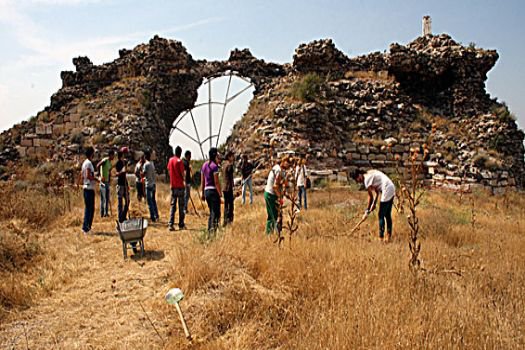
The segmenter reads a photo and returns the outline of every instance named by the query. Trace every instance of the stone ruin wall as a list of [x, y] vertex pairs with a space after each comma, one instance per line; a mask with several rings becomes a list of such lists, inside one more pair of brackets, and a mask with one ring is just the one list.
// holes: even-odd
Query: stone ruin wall
[[82, 156], [82, 146], [94, 145], [99, 154], [104, 154], [107, 149], [128, 146], [132, 151], [139, 152], [146, 147], [152, 148], [162, 169], [172, 152], [169, 140], [171, 125], [180, 113], [193, 107], [197, 98], [197, 91], [204, 78], [233, 70], [251, 79], [257, 93], [271, 78], [283, 75], [284, 69], [279, 65], [265, 62], [252, 56], [249, 50], [233, 50], [228, 61], [194, 61], [180, 42], [154, 37], [149, 43], [140, 45], [132, 50], [120, 50], [118, 59], [110, 63], [96, 66], [86, 56], [72, 59], [77, 71], [65, 71], [61, 73], [62, 88], [52, 96], [50, 105], [29, 121], [23, 122], [1, 134], [0, 165], [12, 164], [21, 159], [33, 159], [40, 162], [48, 160], [57, 161], [78, 161]]
[[[246, 152], [262, 162], [268, 162], [270, 143], [278, 151], [292, 150], [310, 155], [310, 167], [318, 169], [317, 175], [341, 180], [351, 168], [379, 168], [388, 173], [404, 172], [411, 148], [421, 148], [434, 123], [438, 125], [432, 146], [432, 156], [426, 163], [426, 179], [433, 185], [457, 188], [465, 183], [490, 187], [496, 192], [509, 187], [523, 188], [525, 175], [523, 156], [523, 133], [512, 119], [502, 119], [494, 110], [503, 106], [488, 96], [485, 90], [486, 75], [499, 57], [495, 51], [462, 46], [446, 35], [420, 37], [407, 45], [392, 44], [388, 53], [375, 53], [350, 59], [329, 40], [321, 40], [299, 46], [296, 50], [292, 64], [281, 65], [265, 62], [252, 56], [248, 50], [234, 50], [227, 61], [194, 60], [179, 42], [156, 37], [132, 50], [120, 50], [118, 60], [95, 67], [87, 57], [74, 58], [76, 72], [62, 72], [63, 87], [51, 97], [51, 104], [30, 121], [22, 123], [0, 135], [0, 165], [13, 164], [23, 157], [44, 160], [72, 160], [78, 157], [80, 149], [84, 144], [92, 144], [102, 152], [108, 147], [127, 145], [134, 151], [149, 146], [156, 151], [160, 169], [170, 154], [169, 135], [171, 124], [181, 112], [194, 106], [202, 79], [233, 69], [251, 80], [255, 87], [254, 98], [246, 115], [236, 125], [226, 145], [239, 153]], [[289, 100], [290, 85], [308, 73], [318, 74], [324, 81], [315, 101]], [[488, 167], [475, 162], [481, 153], [494, 166]]]

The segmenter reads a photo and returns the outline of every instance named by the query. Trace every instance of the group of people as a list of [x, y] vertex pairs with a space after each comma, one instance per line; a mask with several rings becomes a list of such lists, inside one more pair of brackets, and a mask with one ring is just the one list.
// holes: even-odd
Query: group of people
[[[200, 192], [202, 200], [206, 200], [209, 209], [208, 232], [214, 232], [218, 229], [221, 217], [221, 204], [224, 204], [224, 217], [223, 226], [231, 224], [234, 219], [234, 189], [235, 155], [231, 150], [225, 154], [224, 161], [216, 148], [210, 148], [208, 158], [200, 168]], [[86, 234], [90, 231], [94, 216], [95, 196], [95, 186], [98, 181], [100, 188], [100, 217], [108, 217], [110, 208], [110, 190], [112, 163], [115, 151], [108, 151], [107, 156], [97, 163], [100, 177], [96, 177], [92, 161], [94, 150], [91, 146], [85, 151], [86, 159], [82, 165], [82, 173], [85, 209], [82, 231]], [[390, 240], [392, 233], [392, 219], [391, 214], [395, 192], [395, 186], [388, 176], [377, 170], [364, 171], [358, 168], [350, 176], [357, 182], [363, 184], [368, 191], [369, 197], [364, 217], [373, 212], [379, 201], [379, 239]], [[167, 167], [170, 182], [171, 196], [168, 230], [175, 231], [175, 215], [178, 207], [178, 227], [181, 231], [186, 228], [185, 219], [191, 197], [192, 180], [191, 151], [186, 151], [182, 159], [182, 147], [176, 146], [174, 156], [169, 159]], [[266, 233], [270, 234], [276, 230], [280, 231], [279, 220], [279, 210], [283, 202], [287, 173], [290, 169], [291, 163], [289, 156], [285, 156], [269, 171], [264, 192], [264, 196], [267, 212]], [[156, 171], [152, 158], [152, 150], [146, 149], [135, 167], [135, 171], [138, 200], [146, 199], [149, 208], [150, 218], [153, 222], [158, 222], [160, 218], [156, 201]], [[129, 150], [126, 146], [118, 149], [115, 170], [117, 178], [118, 218], [120, 223], [127, 219], [130, 201], [129, 188], [127, 177], [127, 157]], [[298, 195], [297, 210], [307, 209], [307, 190], [311, 185], [306, 166], [306, 158], [302, 157], [293, 170]], [[246, 203], [246, 192], [249, 191], [249, 202], [253, 204], [253, 174], [257, 168], [248, 159], [244, 154], [238, 166], [242, 177], [242, 204]], [[222, 168], [223, 186], [218, 176]], [[386, 237], [384, 235], [386, 222]]]
[[[392, 212], [393, 202], [395, 195], [395, 186], [391, 179], [385, 174], [378, 170], [373, 170], [365, 171], [361, 169], [356, 169], [349, 175], [353, 180], [364, 185], [368, 192], [368, 203], [362, 219], [366, 219], [375, 209], [379, 201], [379, 211], [378, 215], [379, 223], [379, 240], [387, 242], [391, 240], [392, 234]], [[291, 165], [290, 157], [286, 155], [281, 158], [279, 163], [274, 165], [269, 172], [264, 193], [264, 197], [267, 211], [266, 234], [270, 234], [275, 231], [281, 232], [282, 225], [279, 219], [279, 212], [284, 200], [284, 193], [287, 189], [287, 173]], [[303, 158], [298, 163], [293, 174], [298, 190], [298, 195], [299, 199], [296, 210], [300, 211], [302, 207], [302, 198], [304, 198], [304, 208], [307, 209], [307, 204], [306, 189], [310, 186], [305, 164], [307, 160]], [[385, 234], [385, 222], [386, 224], [386, 237]]]
[[[209, 152], [209, 159], [203, 165], [201, 169], [201, 198], [207, 202], [209, 209], [208, 231], [213, 231], [217, 230], [221, 216], [221, 203], [224, 203], [224, 227], [234, 221], [234, 186], [235, 156], [233, 152], [227, 152], [224, 165], [217, 148], [211, 148]], [[82, 230], [86, 235], [90, 232], [95, 212], [95, 188], [98, 181], [100, 189], [100, 217], [109, 217], [111, 208], [110, 193], [112, 171], [115, 154], [114, 150], [109, 150], [104, 158], [99, 161], [95, 168], [93, 164], [94, 148], [88, 147], [85, 151], [86, 158], [82, 165], [81, 173], [83, 186], [85, 209]], [[187, 150], [182, 159], [182, 148], [177, 145], [173, 156], [169, 160], [167, 166], [170, 183], [171, 196], [168, 228], [171, 232], [175, 230], [175, 216], [178, 208], [178, 229], [186, 229], [185, 218], [188, 209], [188, 204], [191, 200], [191, 189], [193, 180], [191, 162], [191, 151]], [[146, 148], [135, 166], [136, 190], [138, 201], [146, 200], [152, 222], [158, 222], [160, 218], [156, 200], [156, 170], [152, 158], [152, 151]], [[117, 161], [115, 165], [115, 174], [117, 178], [116, 192], [118, 201], [118, 221], [122, 222], [127, 219], [130, 205], [130, 194], [127, 176], [127, 170], [129, 151], [128, 147], [121, 147], [117, 152]], [[245, 205], [248, 190], [250, 203], [253, 203], [252, 173], [256, 169], [245, 154], [240, 163], [240, 168], [242, 176], [242, 198]], [[222, 163], [223, 183], [222, 190], [219, 178], [219, 171]], [[98, 169], [99, 177], [95, 176]]]

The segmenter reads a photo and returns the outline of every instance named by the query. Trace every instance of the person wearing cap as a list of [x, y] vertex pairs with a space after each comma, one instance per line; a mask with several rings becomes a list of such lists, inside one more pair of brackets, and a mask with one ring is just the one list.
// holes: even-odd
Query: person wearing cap
[[95, 186], [97, 181], [99, 181], [94, 174], [94, 168], [92, 162], [94, 151], [93, 147], [87, 147], [85, 150], [85, 154], [86, 158], [82, 165], [81, 172], [82, 172], [83, 190], [84, 202], [85, 206], [84, 217], [83, 221], [82, 230], [84, 234], [88, 234], [91, 229], [92, 224], [94, 216], [95, 206]]
[[184, 208], [185, 186], [185, 172], [184, 165], [181, 159], [182, 153], [182, 148], [178, 145], [175, 150], [175, 155], [169, 159], [167, 167], [169, 172], [171, 192], [170, 213], [168, 228], [170, 231], [174, 231], [174, 217], [177, 210], [177, 203], [179, 208], [179, 221], [178, 225], [180, 230], [185, 229], [185, 212]]
[[111, 148], [107, 153], [107, 156], [102, 159], [97, 165], [97, 169], [100, 169], [100, 176], [101, 174], [100, 183], [100, 199], [101, 197], [100, 213], [101, 217], [109, 217], [110, 186], [111, 176], [112, 162], [114, 158], [114, 152]]
[[368, 192], [368, 204], [362, 219], [365, 219], [370, 213], [374, 211], [378, 199], [380, 199], [378, 216], [379, 222], [379, 240], [384, 241], [385, 221], [386, 222], [387, 233], [385, 241], [390, 242], [392, 235], [392, 216], [391, 216], [394, 197], [395, 195], [395, 185], [387, 175], [378, 170], [370, 170], [366, 172], [360, 169], [355, 169], [350, 175], [356, 182], [364, 185]]
[[129, 154], [129, 149], [126, 147], [121, 147], [117, 153], [118, 160], [117, 161], [115, 167], [117, 179], [117, 186], [118, 208], [118, 219], [120, 223], [124, 222], [127, 218], [129, 207], [130, 202], [128, 181], [127, 180], [127, 172], [126, 168], [127, 164], [127, 160], [125, 159], [125, 155]]
[[201, 172], [201, 189], [202, 199], [205, 199], [208, 205], [210, 212], [208, 222], [208, 233], [215, 233], [219, 225], [221, 214], [221, 209], [222, 193], [219, 178], [219, 171], [220, 157], [217, 148], [213, 147], [209, 151], [209, 160], [202, 165]]
[[290, 167], [289, 157], [286, 155], [281, 158], [280, 163], [275, 165], [270, 171], [268, 176], [264, 194], [267, 212], [266, 233], [268, 236], [276, 229], [280, 232], [281, 228], [278, 224], [279, 212], [279, 204], [282, 204], [282, 199], [283, 195], [282, 191], [282, 187], [283, 182], [286, 177], [286, 170]]
[[224, 167], [223, 173], [224, 185], [223, 189], [224, 203], [224, 219], [223, 226], [227, 226], [229, 224], [233, 222], [234, 216], [234, 152], [230, 151], [226, 153], [226, 163]]

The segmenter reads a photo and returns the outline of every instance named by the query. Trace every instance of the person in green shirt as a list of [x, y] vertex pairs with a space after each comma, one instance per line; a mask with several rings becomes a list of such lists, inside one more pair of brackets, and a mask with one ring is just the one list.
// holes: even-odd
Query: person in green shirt
[[101, 200], [100, 211], [101, 217], [109, 217], [110, 186], [112, 163], [114, 156], [114, 150], [109, 150], [106, 157], [101, 160], [97, 165], [97, 167], [100, 171], [100, 196]]

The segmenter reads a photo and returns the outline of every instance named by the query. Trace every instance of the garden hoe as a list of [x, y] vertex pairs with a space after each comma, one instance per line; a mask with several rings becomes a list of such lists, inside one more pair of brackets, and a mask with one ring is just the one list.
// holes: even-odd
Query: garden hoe
[[183, 327], [186, 338], [191, 342], [192, 338], [190, 332], [188, 328], [181, 309], [179, 303], [184, 297], [184, 295], [182, 291], [178, 288], [174, 288], [169, 290], [165, 297], [167, 303], [171, 305], [175, 305], [176, 308]]
[[[351, 235], [357, 231], [361, 225], [368, 217], [369, 213], [367, 213], [369, 212], [365, 213], [361, 219], [353, 229], [351, 230], [350, 235]], [[372, 207], [374, 207], [376, 203], [377, 197], [374, 200], [373, 204], [372, 202]]]

